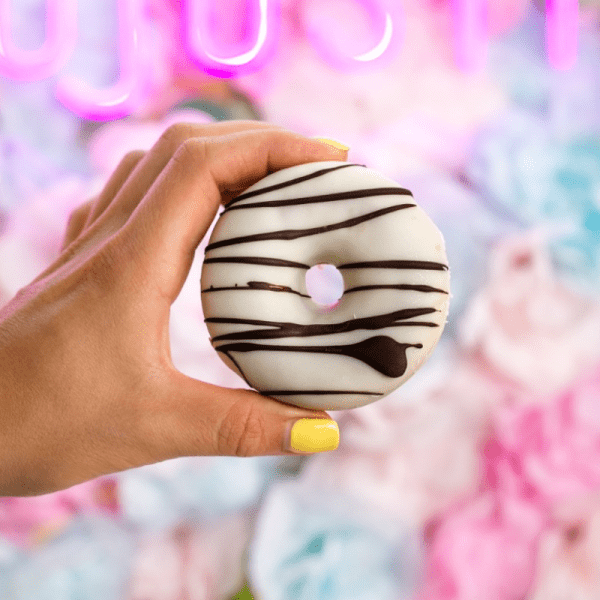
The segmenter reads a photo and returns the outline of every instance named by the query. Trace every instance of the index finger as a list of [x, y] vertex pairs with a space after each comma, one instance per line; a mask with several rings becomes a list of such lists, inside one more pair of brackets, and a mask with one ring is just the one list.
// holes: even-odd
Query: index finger
[[[272, 172], [302, 163], [332, 160], [345, 160], [348, 152], [313, 139], [282, 129], [268, 129], [233, 133], [212, 138], [192, 138], [183, 143], [115, 239], [122, 235], [128, 237], [126, 245], [133, 251], [126, 261], [133, 268], [148, 270], [158, 277], [163, 293], [175, 300], [187, 276], [190, 260], [213, 220], [223, 197], [232, 197]], [[152, 260], [153, 264], [135, 265], [143, 257]]]
[[166, 129], [157, 141], [136, 166], [128, 180], [124, 183], [110, 203], [104, 210], [101, 220], [130, 215], [144, 197], [160, 174], [182, 145], [188, 140], [195, 138], [210, 138], [238, 132], [261, 130], [282, 130], [279, 126], [257, 121], [231, 121], [207, 124], [180, 122], [172, 125]]

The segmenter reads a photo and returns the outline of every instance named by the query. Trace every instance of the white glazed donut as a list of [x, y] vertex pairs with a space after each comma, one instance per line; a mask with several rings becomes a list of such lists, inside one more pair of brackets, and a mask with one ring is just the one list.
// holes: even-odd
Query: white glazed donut
[[[447, 317], [449, 297], [449, 271], [442, 235], [424, 211], [416, 205], [410, 192], [374, 170], [344, 162], [331, 161], [304, 164], [272, 173], [229, 203], [221, 213], [208, 244], [201, 273], [201, 295], [204, 314], [213, 347], [225, 363], [255, 389], [283, 402], [310, 409], [339, 410], [363, 406], [385, 396], [400, 386], [425, 362], [440, 338]], [[306, 290], [306, 272], [315, 264], [332, 263], [344, 276], [344, 295], [332, 310], [315, 303]]]

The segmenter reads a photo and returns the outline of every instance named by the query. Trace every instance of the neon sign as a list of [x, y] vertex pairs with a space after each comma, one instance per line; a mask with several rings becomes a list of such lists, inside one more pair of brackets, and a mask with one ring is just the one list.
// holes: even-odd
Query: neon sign
[[77, 0], [46, 0], [46, 37], [40, 48], [33, 50], [24, 50], [17, 47], [13, 42], [10, 28], [11, 19], [10, 0], [0, 0], [0, 74], [16, 80], [31, 81], [43, 79], [53, 75], [64, 66], [74, 50], [77, 34]]
[[575, 64], [577, 56], [578, 25], [579, 17], [579, 0], [546, 0], [546, 40], [549, 63], [556, 69], [562, 70], [571, 68]]
[[352, 0], [356, 8], [361, 9], [359, 13], [355, 16], [355, 20], [365, 17], [376, 40], [371, 47], [358, 53], [350, 51], [347, 42], [344, 50], [335, 40], [339, 38], [347, 39], [349, 36], [349, 24], [346, 20], [340, 23], [339, 14], [345, 7], [345, 14], [350, 14], [349, 8], [335, 4], [329, 14], [322, 12], [305, 19], [305, 27], [307, 38], [323, 60], [340, 71], [350, 71], [355, 72], [370, 68], [375, 63], [381, 64], [385, 59], [389, 59], [399, 47], [402, 36], [403, 15], [397, 3], [389, 2], [387, 6], [378, 0], [362, 0], [358, 2]]
[[453, 14], [455, 61], [460, 68], [465, 71], [477, 71], [483, 68], [487, 54], [487, 4], [486, 0], [452, 0], [452, 10]]
[[131, 114], [138, 102], [142, 98], [145, 79], [142, 61], [146, 55], [141, 47], [143, 38], [142, 24], [142, 0], [119, 0], [118, 5], [119, 31], [119, 55], [120, 75], [118, 81], [108, 88], [97, 90], [84, 81], [74, 77], [64, 77], [57, 80], [56, 97], [61, 103], [81, 117], [94, 120], [115, 119]]
[[[241, 0], [239, 10], [222, 12], [221, 16], [225, 23], [225, 30], [229, 29], [229, 33], [236, 29], [237, 14], [244, 15], [248, 23], [248, 29], [254, 40], [235, 40], [235, 35], [232, 35], [233, 41], [228, 44], [220, 44], [211, 30], [211, 9], [217, 12], [218, 0], [186, 0], [184, 4], [184, 20], [185, 42], [189, 56], [198, 63], [204, 71], [215, 76], [228, 77], [256, 70], [265, 64], [272, 55], [279, 28], [280, 15], [279, 2], [271, 0]], [[211, 53], [210, 47], [215, 48]]]
[[[281, 15], [280, 0], [229, 0], [226, 7], [218, 0], [184, 0], [181, 18], [185, 49], [190, 58], [204, 71], [216, 77], [231, 77], [259, 70], [272, 58], [280, 30]], [[56, 93], [58, 100], [75, 113], [88, 119], [105, 120], [119, 118], [131, 113], [145, 94], [152, 67], [149, 61], [147, 32], [150, 18], [144, 11], [145, 0], [115, 0], [118, 6], [120, 75], [118, 81], [106, 89], [96, 89], [83, 80], [65, 75], [58, 79]], [[0, 75], [17, 80], [32, 81], [46, 78], [59, 74], [74, 50], [77, 37], [77, 0], [39, 0], [46, 5], [46, 39], [37, 50], [22, 50], [12, 41], [10, 0], [0, 0]], [[355, 54], [342, 49], [333, 41], [349, 37], [343, 20], [337, 19], [323, 23], [307, 20], [306, 29], [307, 38], [322, 58], [338, 70], [355, 71], [380, 65], [400, 50], [403, 31], [403, 15], [398, 0], [346, 0], [362, 11], [368, 17], [376, 42], [369, 48]], [[455, 59], [457, 66], [464, 71], [481, 70], [485, 63], [488, 39], [486, 12], [489, 0], [451, 0], [452, 6]], [[546, 37], [548, 61], [554, 69], [570, 69], [576, 61], [579, 14], [578, 0], [546, 0]], [[238, 15], [243, 15], [244, 27], [240, 25]], [[329, 0], [321, 0], [325, 7]]]

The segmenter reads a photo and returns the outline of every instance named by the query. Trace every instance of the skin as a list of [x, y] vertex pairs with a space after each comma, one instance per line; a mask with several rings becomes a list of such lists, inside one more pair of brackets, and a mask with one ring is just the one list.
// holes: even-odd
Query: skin
[[0, 426], [0, 496], [34, 496], [61, 490], [96, 477], [181, 456], [208, 455], [252, 456], [292, 454], [287, 446], [291, 426], [299, 417], [330, 418], [326, 412], [292, 407], [249, 390], [223, 388], [188, 377], [175, 368], [171, 359], [169, 332], [170, 308], [185, 283], [197, 248], [221, 206], [271, 172], [305, 162], [347, 159], [347, 152], [266, 123], [237, 121], [203, 125], [181, 123], [167, 129], [150, 151], [127, 153], [99, 195], [72, 212], [59, 258], [0, 310], [0, 395], [2, 403]]

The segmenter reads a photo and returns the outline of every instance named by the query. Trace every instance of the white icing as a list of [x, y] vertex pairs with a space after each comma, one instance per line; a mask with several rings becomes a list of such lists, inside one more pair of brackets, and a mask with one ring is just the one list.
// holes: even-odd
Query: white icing
[[[413, 197], [392, 180], [373, 170], [339, 161], [303, 164], [271, 174], [248, 189], [221, 214], [210, 238], [205, 258], [258, 257], [291, 261], [305, 267], [225, 262], [204, 262], [201, 275], [202, 305], [213, 345], [224, 362], [258, 391], [265, 392], [284, 402], [312, 409], [339, 410], [363, 406], [383, 397], [404, 383], [426, 360], [439, 340], [446, 321], [449, 297], [449, 273], [447, 260], [442, 234], [419, 206], [397, 207], [415, 204]], [[392, 338], [398, 344], [423, 345], [406, 348], [407, 369], [399, 376], [386, 374], [356, 357], [325, 352], [320, 348], [355, 344], [381, 336]], [[276, 323], [297, 324], [305, 326], [351, 322], [355, 319], [367, 319], [407, 309], [434, 309], [434, 312], [403, 318], [384, 328], [363, 328], [310, 335], [263, 338], [252, 336], [253, 331], [280, 331]], [[326, 309], [313, 302], [306, 289], [305, 277], [307, 268], [320, 263], [334, 264], [344, 277], [345, 292], [335, 310]], [[371, 190], [392, 187], [399, 192], [345, 199], [283, 206], [253, 207], [249, 205], [361, 190]], [[235, 238], [286, 231], [299, 231], [333, 225], [332, 230], [290, 239], [254, 240], [226, 243]], [[343, 268], [348, 264], [368, 261], [426, 261], [432, 268], [384, 268], [377, 266], [362, 268]], [[382, 289], [350, 291], [359, 285], [427, 285], [441, 291]], [[342, 167], [301, 182], [255, 195], [256, 191], [335, 167]], [[389, 212], [354, 225], [335, 228], [337, 224], [387, 208]], [[222, 290], [217, 288], [247, 288], [250, 281], [290, 288], [287, 292], [268, 289], [244, 289]], [[268, 321], [269, 324], [210, 322], [214, 318]], [[315, 390], [345, 392], [325, 395], [306, 393]], [[227, 334], [239, 334], [237, 339], [222, 340], [214, 339]], [[427, 322], [433, 326], [418, 326], [417, 322]], [[297, 393], [278, 395], [277, 390]], [[210, 247], [225, 241], [221, 247]]]

